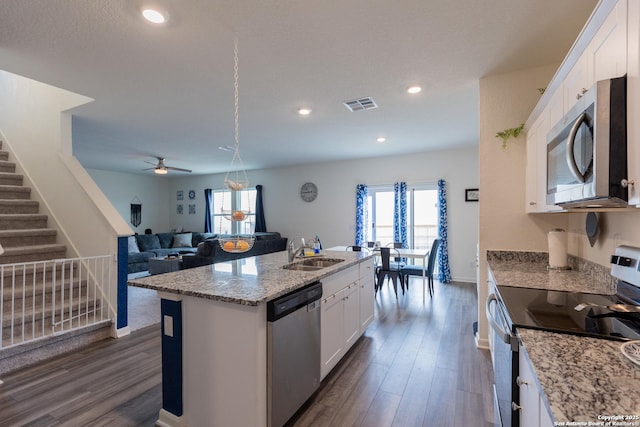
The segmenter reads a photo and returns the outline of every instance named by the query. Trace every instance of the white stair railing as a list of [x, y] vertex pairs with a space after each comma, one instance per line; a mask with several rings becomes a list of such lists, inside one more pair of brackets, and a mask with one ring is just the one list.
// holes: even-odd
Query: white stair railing
[[115, 276], [112, 274], [113, 255], [90, 257], [61, 259], [0, 265], [0, 349], [19, 345], [99, 323], [112, 321], [115, 317], [114, 309], [109, 305], [109, 297], [112, 293], [112, 283]]

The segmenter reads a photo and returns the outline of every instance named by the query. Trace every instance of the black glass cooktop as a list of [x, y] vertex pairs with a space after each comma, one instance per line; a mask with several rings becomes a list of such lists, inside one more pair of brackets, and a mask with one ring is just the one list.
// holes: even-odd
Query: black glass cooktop
[[600, 306], [605, 306], [618, 303], [627, 304], [635, 302], [622, 295], [604, 295], [566, 292], [503, 286], [498, 286], [499, 297], [503, 302], [514, 328], [523, 327], [604, 338], [620, 340], [640, 340], [640, 313], [618, 313], [606, 308], [589, 306], [580, 311], [576, 311], [575, 307], [582, 303], [594, 304]]

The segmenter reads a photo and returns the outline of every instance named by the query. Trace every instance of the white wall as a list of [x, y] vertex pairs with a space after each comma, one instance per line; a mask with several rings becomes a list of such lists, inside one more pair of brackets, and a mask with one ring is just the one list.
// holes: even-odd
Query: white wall
[[567, 228], [567, 216], [559, 214], [528, 215], [525, 211], [525, 187], [526, 139], [524, 135], [515, 140], [509, 140], [507, 150], [502, 150], [502, 141], [495, 137], [496, 132], [517, 126], [521, 123], [525, 122], [539, 98], [538, 87], [546, 87], [557, 67], [551, 65], [505, 74], [485, 77], [480, 80], [480, 124], [479, 165], [481, 197], [479, 211], [479, 269], [478, 292], [479, 336], [481, 345], [486, 345], [487, 331], [487, 322], [484, 314], [484, 305], [487, 295], [487, 285], [486, 250], [547, 251], [547, 232], [554, 228]]
[[[169, 180], [166, 176], [152, 176], [122, 173], [92, 169], [86, 169], [90, 175], [109, 199], [118, 212], [135, 232], [143, 234], [145, 229], [151, 228], [153, 232], [165, 232], [170, 230], [170, 210], [172, 205], [168, 196]], [[142, 222], [137, 228], [130, 223], [130, 203], [142, 203]]]
[[[248, 175], [251, 187], [260, 183], [263, 187], [265, 213], [268, 230], [277, 231], [289, 238], [300, 236], [308, 238], [319, 234], [325, 247], [336, 245], [353, 244], [355, 239], [355, 186], [361, 182], [370, 185], [391, 184], [397, 181], [405, 181], [409, 184], [434, 183], [441, 178], [447, 181], [449, 225], [449, 253], [453, 280], [476, 282], [475, 263], [477, 238], [478, 203], [464, 202], [464, 189], [478, 187], [478, 166], [476, 147], [470, 148], [383, 158], [373, 158], [250, 171]], [[172, 178], [169, 185], [171, 211], [170, 228], [181, 226], [188, 230], [202, 231], [204, 226], [204, 188], [218, 189], [223, 188], [224, 174]], [[181, 215], [176, 214], [176, 193], [182, 189], [186, 200], [189, 189], [196, 192], [196, 215], [187, 215], [188, 200], [183, 201], [185, 212]], [[303, 202], [299, 195], [300, 186], [309, 180], [318, 186], [319, 192], [317, 199], [311, 203]]]

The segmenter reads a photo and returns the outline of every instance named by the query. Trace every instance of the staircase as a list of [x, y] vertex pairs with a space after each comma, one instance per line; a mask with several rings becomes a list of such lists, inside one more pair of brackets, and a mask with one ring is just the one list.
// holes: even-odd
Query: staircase
[[[39, 213], [39, 203], [31, 199], [31, 188], [23, 186], [23, 176], [16, 173], [16, 164], [9, 161], [9, 153], [4, 151], [0, 140], [0, 240], [4, 253], [0, 255], [0, 340], [0, 374], [79, 347], [86, 344], [109, 336], [109, 316], [101, 305], [101, 298], [84, 260], [66, 260], [67, 245], [57, 243], [57, 231], [48, 227], [48, 216]], [[87, 325], [93, 326], [78, 330]]]

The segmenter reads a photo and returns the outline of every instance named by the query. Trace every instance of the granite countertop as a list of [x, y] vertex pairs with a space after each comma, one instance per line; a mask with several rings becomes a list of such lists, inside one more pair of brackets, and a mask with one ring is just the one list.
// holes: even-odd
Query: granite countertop
[[373, 256], [365, 252], [323, 251], [322, 257], [345, 260], [344, 261], [316, 271], [300, 271], [283, 269], [282, 266], [288, 263], [286, 251], [273, 253], [168, 273], [150, 276], [128, 281], [129, 285], [165, 292], [252, 306], [259, 305], [337, 272], [355, 265]]
[[[571, 422], [596, 422], [605, 421], [602, 417], [611, 416], [640, 416], [640, 366], [634, 364], [623, 355], [620, 350], [621, 342], [566, 334], [519, 328], [518, 334], [531, 362], [547, 407], [558, 425], [567, 425]], [[622, 417], [619, 422], [631, 422], [623, 425], [640, 425], [640, 418], [626, 420]]]
[[608, 268], [574, 258], [570, 258], [571, 270], [551, 270], [547, 268], [548, 254], [544, 253], [488, 251], [487, 260], [497, 284], [503, 286], [543, 289], [562, 291], [601, 294], [616, 294], [616, 281], [610, 274]]

